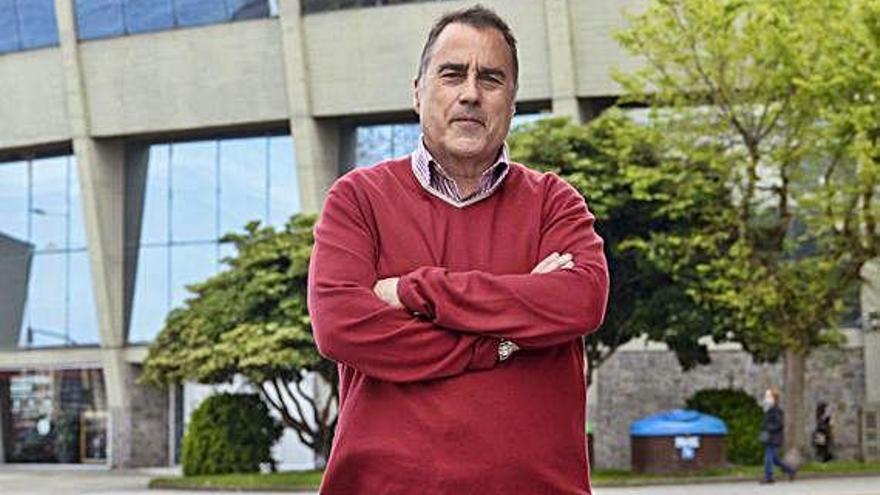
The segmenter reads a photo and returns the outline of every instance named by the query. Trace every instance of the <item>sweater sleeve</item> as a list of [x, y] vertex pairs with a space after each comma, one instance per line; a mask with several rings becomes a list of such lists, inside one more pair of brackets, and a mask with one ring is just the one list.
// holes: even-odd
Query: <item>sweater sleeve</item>
[[607, 265], [603, 250], [603, 241], [593, 229], [594, 217], [589, 211], [582, 196], [571, 186], [552, 174], [542, 209], [538, 262], [554, 251], [573, 254], [574, 267], [543, 274], [512, 274], [496, 275], [480, 271], [453, 272], [441, 267], [421, 267], [400, 278], [398, 293], [402, 303], [411, 311], [421, 314], [439, 326], [460, 331], [509, 339], [524, 348], [547, 347], [567, 342], [597, 329], [604, 319], [609, 287]]
[[357, 201], [352, 184], [343, 176], [329, 191], [319, 221], [314, 228], [315, 242], [310, 260], [308, 290], [308, 304], [315, 341], [320, 353], [327, 358], [350, 366], [373, 378], [396, 382], [412, 382], [453, 376], [467, 371], [492, 368], [497, 360], [498, 339], [482, 336], [461, 334], [437, 327], [434, 323], [416, 318], [403, 309], [390, 306], [375, 295], [372, 289], [376, 281], [377, 242]]

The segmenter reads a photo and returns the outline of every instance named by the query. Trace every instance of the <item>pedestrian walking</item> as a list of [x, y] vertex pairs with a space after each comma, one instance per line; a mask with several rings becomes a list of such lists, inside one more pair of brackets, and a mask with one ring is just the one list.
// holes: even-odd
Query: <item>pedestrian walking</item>
[[796, 473], [795, 469], [780, 459], [779, 452], [784, 440], [784, 415], [779, 403], [781, 394], [777, 388], [771, 387], [765, 391], [764, 402], [764, 415], [759, 438], [764, 447], [764, 476], [760, 483], [765, 484], [774, 483], [774, 466], [780, 467], [787, 476], [790, 481], [794, 480]]

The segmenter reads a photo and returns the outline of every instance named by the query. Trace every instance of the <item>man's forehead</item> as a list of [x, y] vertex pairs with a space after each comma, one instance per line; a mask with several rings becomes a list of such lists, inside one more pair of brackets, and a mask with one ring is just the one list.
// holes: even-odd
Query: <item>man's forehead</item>
[[475, 60], [478, 68], [504, 69], [507, 64], [512, 65], [512, 57], [510, 50], [502, 33], [496, 29], [490, 28], [478, 28], [459, 23], [453, 23], [446, 27], [438, 37], [432, 51], [432, 65], [447, 64], [463, 64], [470, 65], [471, 61]]

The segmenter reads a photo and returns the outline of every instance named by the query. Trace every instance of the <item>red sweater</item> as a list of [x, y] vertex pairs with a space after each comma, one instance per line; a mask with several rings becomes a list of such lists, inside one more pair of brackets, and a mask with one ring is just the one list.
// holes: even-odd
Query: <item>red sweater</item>
[[[579, 193], [555, 174], [542, 174], [515, 163], [502, 184], [490, 197], [464, 208], [457, 208], [426, 192], [413, 176], [408, 157], [349, 172], [331, 187], [315, 230], [315, 246], [311, 258], [308, 301], [316, 343], [322, 355], [339, 363], [340, 385], [339, 424], [320, 493], [325, 495], [472, 494], [591, 494], [585, 447], [585, 389], [582, 335], [596, 329], [602, 322], [608, 294], [608, 278], [602, 240], [593, 230], [593, 218]], [[391, 307], [371, 292], [377, 279], [401, 275], [398, 291], [406, 310]], [[553, 251], [572, 253], [575, 267], [544, 274], [529, 274], [534, 266]], [[522, 346], [509, 360], [497, 363], [497, 344], [502, 337]]]

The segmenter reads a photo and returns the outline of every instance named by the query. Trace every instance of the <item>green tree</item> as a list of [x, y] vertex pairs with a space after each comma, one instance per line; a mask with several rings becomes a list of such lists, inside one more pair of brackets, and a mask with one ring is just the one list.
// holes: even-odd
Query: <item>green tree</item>
[[[713, 222], [720, 205], [729, 200], [716, 171], [706, 163], [686, 163], [668, 140], [663, 140], [655, 130], [635, 122], [619, 109], [612, 109], [585, 125], [575, 125], [562, 118], [545, 119], [524, 126], [511, 136], [510, 145], [512, 158], [539, 170], [555, 172], [581, 192], [597, 219], [596, 228], [605, 241], [611, 277], [611, 290], [606, 318], [601, 329], [585, 339], [590, 375], [622, 345], [635, 337], [646, 336], [655, 341], [664, 342], [674, 351], [684, 369], [709, 362], [708, 350], [699, 340], [711, 326], [711, 316], [692, 300], [684, 290], [642, 253], [629, 246], [647, 232], [661, 232], [686, 237], [707, 222]], [[671, 200], [680, 188], [691, 188], [693, 204], [684, 205]], [[662, 176], [667, 193], [645, 194], [643, 183], [657, 184]]]
[[[877, 121], [877, 0], [654, 0], [618, 36], [620, 43], [645, 62], [641, 70], [617, 76], [632, 100], [652, 103], [654, 124], [662, 126], [668, 139], [681, 143], [682, 152], [702, 155], [714, 151], [710, 161], [729, 171], [726, 183], [732, 200], [714, 222], [706, 223], [697, 236], [683, 237], [654, 231], [635, 246], [688, 290], [694, 301], [712, 311], [716, 336], [737, 341], [758, 360], [785, 359], [786, 437], [790, 455], [805, 449], [804, 371], [807, 355], [817, 347], [841, 341], [835, 327], [845, 293], [858, 281], [861, 267], [878, 254], [877, 204], [873, 197], [878, 177], [876, 137]], [[691, 200], [687, 188], [674, 199], [686, 203]], [[646, 192], [664, 190], [660, 183], [646, 185]], [[860, 67], [866, 60], [874, 62], [871, 69]]]
[[[259, 392], [263, 400], [281, 416], [283, 424], [295, 431], [301, 441], [315, 451], [319, 466], [328, 459], [336, 422], [338, 399], [336, 365], [319, 355], [313, 341], [306, 301], [308, 263], [314, 240], [312, 232], [315, 216], [302, 214], [293, 216], [282, 230], [260, 226], [258, 222], [248, 223], [244, 233], [227, 234], [222, 241], [233, 243], [238, 254], [224, 260], [229, 268], [204, 281], [187, 287], [193, 294], [183, 306], [170, 312], [163, 329], [150, 347], [141, 381], [152, 383], [179, 383], [186, 380], [210, 384], [229, 382], [236, 376], [242, 376]], [[323, 383], [323, 393], [309, 394], [302, 383], [312, 371]]]

